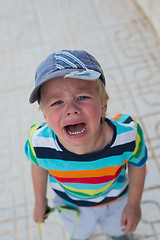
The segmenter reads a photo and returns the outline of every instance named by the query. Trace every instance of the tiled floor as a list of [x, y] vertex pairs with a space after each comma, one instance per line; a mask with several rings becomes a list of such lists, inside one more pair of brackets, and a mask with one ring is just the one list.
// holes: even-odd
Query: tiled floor
[[[85, 49], [93, 54], [100, 62], [104, 70], [107, 80], [107, 87], [110, 97], [107, 115], [112, 116], [118, 112], [129, 113], [139, 121], [144, 131], [149, 152], [148, 169], [144, 193], [142, 201], [142, 218], [133, 239], [160, 240], [160, 42], [150, 24], [133, 0], [7, 0], [0, 0], [0, 101], [0, 134], [1, 138], [0, 147], [1, 164], [0, 169], [0, 240], [39, 240], [37, 225], [32, 221], [33, 202], [34, 202], [30, 171], [30, 164], [24, 155], [23, 149], [30, 125], [43, 119], [36, 104], [32, 106], [28, 104], [28, 97], [33, 85], [35, 69], [42, 59], [55, 50], [64, 49]], [[43, 227], [43, 240], [63, 240], [67, 238], [56, 212], [47, 221]], [[98, 227], [95, 234], [91, 239], [96, 240], [107, 240]], [[52, 193], [49, 188], [48, 193], [51, 202]]]

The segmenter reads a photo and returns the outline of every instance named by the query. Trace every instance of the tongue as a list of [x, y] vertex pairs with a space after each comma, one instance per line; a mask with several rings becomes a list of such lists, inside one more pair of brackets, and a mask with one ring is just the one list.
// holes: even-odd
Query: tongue
[[74, 132], [78, 132], [82, 131], [83, 127], [84, 129], [85, 124], [83, 123], [79, 123], [81, 124], [70, 125], [66, 127], [67, 131]]

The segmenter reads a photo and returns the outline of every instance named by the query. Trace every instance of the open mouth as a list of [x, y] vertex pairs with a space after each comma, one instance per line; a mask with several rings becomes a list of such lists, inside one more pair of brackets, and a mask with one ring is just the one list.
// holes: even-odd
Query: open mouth
[[69, 125], [65, 126], [65, 129], [68, 134], [73, 135], [81, 134], [81, 133], [85, 132], [86, 128], [86, 124], [84, 123], [78, 123], [80, 124]]

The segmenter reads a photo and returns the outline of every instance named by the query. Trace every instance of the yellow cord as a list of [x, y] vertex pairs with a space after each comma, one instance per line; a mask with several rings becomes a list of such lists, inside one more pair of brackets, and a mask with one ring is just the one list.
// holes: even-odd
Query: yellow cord
[[38, 227], [39, 235], [39, 239], [42, 240], [42, 237], [40, 224], [38, 221]]

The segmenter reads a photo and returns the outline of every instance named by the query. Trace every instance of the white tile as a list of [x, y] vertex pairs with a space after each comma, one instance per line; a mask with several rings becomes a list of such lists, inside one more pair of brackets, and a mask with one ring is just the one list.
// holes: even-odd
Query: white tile
[[5, 235], [0, 236], [1, 238], [1, 240], [10, 240], [13, 239], [11, 240], [16, 240], [16, 236], [15, 235], [11, 233], [10, 235], [10, 233], [6, 233]]
[[[3, 204], [4, 205], [0, 205], [3, 206], [3, 210], [1, 207], [0, 214], [1, 212], [0, 217], [0, 222], [12, 220], [11, 221], [15, 220], [14, 219], [14, 211], [12, 207], [9, 207], [5, 208], [7, 207]], [[6, 201], [7, 203], [7, 200]]]
[[12, 194], [8, 191], [7, 190], [1, 193], [0, 202], [0, 209], [8, 208], [12, 208], [13, 206], [13, 199]]
[[[157, 204], [153, 202], [145, 202], [147, 203], [143, 203], [142, 206], [142, 219], [147, 222], [150, 223], [154, 223], [152, 222], [159, 221], [160, 219], [160, 217], [159, 212], [160, 214], [159, 208]], [[149, 210], [150, 208], [150, 212]]]
[[[150, 113], [153, 111], [155, 111], [155, 114], [151, 114], [151, 115], [144, 118], [143, 120], [146, 132], [150, 139], [159, 139], [159, 134], [158, 136], [159, 132], [157, 132], [157, 126], [159, 130], [160, 113], [159, 115], [159, 104], [158, 107], [156, 103], [156, 105], [153, 105], [152, 108], [147, 108], [147, 105], [146, 107]], [[139, 105], [141, 105], [141, 103], [139, 100]], [[145, 108], [143, 105], [141, 108]], [[144, 109], [145, 113], [147, 110]]]
[[17, 239], [19, 240], [23, 240], [21, 239], [25, 240], [28, 240], [28, 234], [27, 230], [20, 230], [22, 231], [17, 231]]
[[151, 224], [146, 222], [143, 222], [143, 218], [138, 225], [138, 227], [137, 227], [135, 232], [135, 236], [139, 237], [140, 239], [143, 238], [145, 239], [146, 236], [152, 236], [154, 233], [153, 229]]
[[158, 167], [155, 161], [153, 160], [151, 160], [149, 159], [146, 164], [147, 164], [147, 172], [145, 184], [145, 188], [150, 188], [155, 186], [159, 186], [158, 185], [160, 181], [160, 176]]
[[157, 236], [158, 235], [160, 235], [160, 223], [158, 222], [154, 224], [154, 227], [156, 231]]
[[0, 236], [3, 235], [7, 234], [6, 235], [9, 233], [14, 231], [14, 222], [9, 220], [7, 221], [5, 221], [0, 224]]
[[8, 24], [10, 31], [11, 38], [10, 39], [10, 43], [11, 49], [25, 48], [26, 47], [38, 44], [40, 43], [40, 35], [38, 31], [38, 27], [35, 16], [32, 11], [24, 11], [23, 14], [10, 15], [8, 19]]

